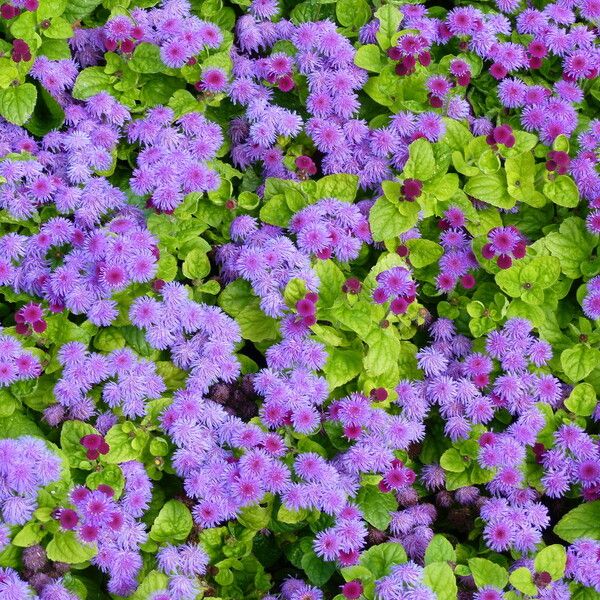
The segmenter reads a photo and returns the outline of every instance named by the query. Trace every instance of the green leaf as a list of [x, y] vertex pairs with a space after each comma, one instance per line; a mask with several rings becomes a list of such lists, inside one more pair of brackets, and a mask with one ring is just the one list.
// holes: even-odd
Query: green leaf
[[564, 403], [569, 410], [577, 415], [584, 416], [591, 416], [595, 409], [597, 404], [596, 393], [593, 386], [587, 383], [582, 383], [575, 386]]
[[424, 559], [426, 565], [437, 562], [446, 562], [444, 561], [456, 562], [456, 552], [450, 542], [441, 534], [436, 534], [428, 545], [426, 550]]
[[510, 583], [518, 590], [528, 595], [537, 595], [537, 588], [533, 581], [531, 572], [526, 567], [520, 567], [511, 573], [509, 579]]
[[402, 20], [402, 14], [397, 7], [390, 4], [385, 4], [375, 12], [375, 16], [379, 21], [380, 25], [376, 37], [378, 42], [383, 49], [386, 50], [391, 46], [393, 41], [392, 39], [395, 35]]
[[476, 586], [480, 589], [486, 586], [490, 586], [495, 587], [501, 590], [507, 585], [509, 577], [506, 569], [499, 565], [489, 560], [481, 558], [473, 558], [468, 560], [469, 567], [474, 578]]
[[12, 544], [19, 547], [29, 547], [39, 543], [47, 532], [41, 528], [41, 524], [38, 522], [29, 522], [16, 534], [12, 540]]
[[365, 342], [370, 346], [364, 361], [364, 366], [368, 375], [373, 376], [381, 375], [387, 372], [393, 373], [397, 365], [400, 348], [400, 342], [394, 329], [375, 327], [365, 338]]
[[467, 464], [460, 453], [456, 448], [450, 448], [444, 452], [440, 458], [440, 465], [444, 470], [455, 473], [462, 473], [466, 468]]
[[358, 66], [369, 71], [376, 72], [380, 72], [384, 65], [383, 59], [379, 46], [372, 44], [368, 44], [359, 47], [355, 54], [354, 63]]
[[390, 523], [391, 519], [390, 512], [394, 511], [398, 509], [398, 503], [392, 493], [382, 493], [377, 486], [368, 485], [361, 488], [356, 497], [357, 504], [359, 505], [367, 522], [374, 527], [380, 530], [386, 530]]
[[380, 241], [392, 239], [412, 228], [418, 222], [419, 205], [414, 202], [392, 202], [387, 197], [383, 196], [378, 199], [370, 210], [369, 217], [372, 234], [374, 241]]
[[17, 125], [23, 125], [29, 118], [33, 112], [37, 98], [37, 89], [32, 83], [24, 83], [23, 84], [9, 87], [0, 91], [0, 115], [10, 122]]
[[136, 438], [136, 433], [134, 430], [126, 431], [125, 424], [117, 424], [110, 429], [105, 436], [105, 440], [110, 447], [108, 454], [103, 457], [103, 461], [111, 464], [115, 464], [138, 459], [141, 453], [140, 449], [133, 448], [133, 442]]
[[434, 176], [436, 169], [436, 164], [432, 144], [424, 138], [420, 138], [411, 143], [409, 147], [409, 158], [403, 170], [403, 175], [407, 178], [414, 178], [422, 181], [426, 181]]
[[184, 261], [182, 267], [182, 271], [184, 276], [189, 279], [201, 279], [205, 277], [210, 273], [211, 267], [206, 251], [199, 248], [195, 248], [189, 252]]
[[168, 577], [162, 573], [152, 570], [146, 575], [141, 583], [129, 600], [146, 600], [151, 596], [153, 592], [166, 589], [168, 584]]
[[101, 0], [69, 0], [63, 16], [73, 21], [80, 20], [93, 12], [95, 8], [101, 4]]
[[360, 561], [360, 565], [370, 570], [374, 579], [378, 579], [388, 574], [392, 566], [406, 562], [407, 558], [406, 554], [401, 544], [390, 542], [385, 543], [373, 546], [361, 554]]
[[141, 42], [135, 49], [132, 58], [129, 62], [128, 65], [130, 69], [138, 73], [148, 74], [151, 73], [159, 73], [165, 70], [165, 66], [160, 56], [160, 50], [157, 45], [145, 42]]
[[268, 526], [271, 516], [271, 506], [264, 507], [257, 504], [255, 505], [247, 506], [242, 509], [237, 520], [245, 527], [253, 531], [257, 531]]
[[553, 181], [545, 182], [543, 190], [545, 195], [553, 202], [558, 205], [570, 208], [573, 208], [577, 206], [579, 202], [579, 192], [575, 183], [571, 177], [567, 175], [557, 175]]
[[500, 171], [492, 174], [481, 174], [469, 178], [467, 183], [464, 188], [464, 192], [479, 200], [500, 208], [511, 209], [517, 201], [508, 194], [506, 178], [503, 172]]
[[293, 511], [288, 509], [283, 505], [281, 505], [277, 513], [277, 520], [284, 523], [290, 524], [294, 524], [299, 523], [305, 521], [309, 513], [306, 509], [301, 509], [297, 511]]
[[551, 232], [543, 238], [545, 245], [553, 256], [559, 259], [563, 273], [572, 279], [576, 279], [582, 276], [581, 263], [589, 259], [593, 248], [597, 245], [597, 237], [592, 235], [587, 231], [585, 223], [580, 217], [569, 217], [562, 222], [558, 232]]
[[600, 350], [590, 347], [584, 344], [576, 344], [576, 345], [563, 351], [560, 358], [561, 365], [565, 374], [574, 382], [580, 381], [589, 375], [594, 368], [600, 363]]
[[594, 501], [582, 504], [564, 515], [554, 528], [554, 533], [567, 542], [573, 542], [579, 538], [590, 538], [600, 540], [600, 501]]
[[323, 371], [331, 390], [344, 384], [353, 379], [361, 372], [362, 368], [363, 357], [362, 352], [358, 350], [338, 348], [328, 348], [328, 356]]
[[554, 581], [562, 578], [564, 574], [566, 565], [566, 554], [565, 547], [560, 544], [553, 544], [541, 550], [536, 556], [534, 561], [535, 571], [539, 573], [544, 572], [549, 573]]
[[186, 539], [190, 532], [193, 526], [193, 522], [191, 514], [188, 508], [181, 502], [177, 500], [169, 500], [161, 509], [152, 526], [150, 532], [150, 537], [157, 542], [180, 542]]
[[354, 202], [358, 189], [358, 178], [356, 175], [343, 174], [329, 175], [318, 180], [316, 186], [316, 199], [327, 198], [334, 198], [350, 202]]
[[421, 238], [409, 240], [406, 244], [410, 251], [410, 264], [416, 268], [420, 268], [436, 262], [444, 253], [443, 248], [437, 243], [427, 239]]
[[59, 562], [63, 562], [69, 564], [78, 564], [88, 561], [96, 555], [97, 551], [96, 546], [80, 543], [73, 531], [57, 531], [54, 535], [53, 539], [49, 542], [46, 548], [46, 552], [49, 560]]
[[55, 16], [51, 19], [49, 28], [44, 30], [44, 36], [53, 39], [67, 39], [73, 36], [73, 30], [68, 20], [62, 17]]
[[73, 97], [80, 100], [83, 100], [104, 91], [111, 91], [112, 87], [113, 77], [104, 72], [104, 67], [89, 67], [82, 70], [79, 74], [75, 82], [73, 90]]
[[431, 589], [437, 594], [438, 600], [456, 600], [458, 592], [455, 577], [451, 567], [445, 562], [436, 562], [425, 566], [424, 570], [423, 583]]
[[356, 30], [366, 24], [369, 20], [371, 16], [371, 9], [368, 3], [364, 0], [338, 0], [336, 3], [336, 16], [340, 24], [346, 27], [349, 27]]
[[312, 585], [319, 587], [323, 586], [332, 576], [336, 569], [335, 563], [329, 562], [325, 562], [318, 557], [312, 549], [302, 555], [301, 565]]
[[314, 268], [319, 278], [320, 283], [319, 290], [319, 299], [317, 305], [319, 309], [326, 308], [331, 308], [342, 293], [341, 289], [345, 279], [344, 274], [332, 260], [326, 260], [322, 261], [318, 261]]

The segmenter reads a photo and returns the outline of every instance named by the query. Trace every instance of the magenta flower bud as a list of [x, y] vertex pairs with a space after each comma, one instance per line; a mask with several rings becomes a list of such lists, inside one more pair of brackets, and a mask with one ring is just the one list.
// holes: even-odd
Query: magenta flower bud
[[490, 260], [495, 257], [495, 253], [493, 249], [492, 244], [488, 243], [483, 246], [481, 251], [484, 258]]
[[363, 588], [362, 583], [358, 580], [354, 580], [347, 582], [341, 587], [342, 595], [348, 600], [355, 600], [359, 599], [363, 592]]
[[79, 522], [79, 518], [77, 514], [74, 510], [70, 509], [61, 509], [59, 516], [59, 522], [61, 527], [66, 530], [74, 529]]
[[509, 255], [505, 254], [502, 254], [498, 256], [497, 260], [497, 264], [500, 269], [507, 269], [511, 267], [512, 265], [512, 259]]
[[303, 298], [296, 303], [296, 309], [299, 315], [303, 317], [312, 316], [315, 312], [315, 308], [314, 304], [309, 299]]

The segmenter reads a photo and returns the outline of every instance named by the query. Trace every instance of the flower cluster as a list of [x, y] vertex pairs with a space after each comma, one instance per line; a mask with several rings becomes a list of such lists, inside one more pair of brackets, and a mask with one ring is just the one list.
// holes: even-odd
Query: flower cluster
[[231, 237], [233, 241], [220, 247], [217, 252], [217, 260], [221, 266], [222, 277], [226, 282], [241, 278], [250, 282], [254, 291], [260, 299], [261, 309], [268, 315], [274, 317], [282, 316], [287, 310], [283, 296], [283, 292], [287, 284], [294, 278], [303, 280], [309, 290], [315, 292], [318, 288], [318, 278], [313, 270], [309, 259], [284, 233], [281, 229], [270, 225], [259, 226], [256, 220], [248, 215], [235, 218], [231, 225]]
[[419, 600], [435, 600], [436, 594], [427, 587], [423, 582], [424, 572], [423, 568], [414, 562], [410, 561], [406, 563], [393, 566], [389, 575], [383, 577], [376, 581], [376, 590], [378, 598], [382, 600], [394, 600], [397, 598], [419, 598]]
[[59, 351], [58, 358], [63, 368], [63, 372], [54, 389], [54, 395], [61, 410], [55, 405], [51, 405], [46, 411], [46, 419], [54, 426], [65, 418], [87, 420], [96, 414], [97, 408], [92, 391], [97, 386], [101, 386], [101, 400], [110, 408], [131, 419], [145, 415], [145, 403], [149, 400], [159, 398], [166, 388], [162, 379], [156, 372], [156, 366], [152, 361], [138, 358], [133, 351], [127, 348], [114, 350], [106, 355], [94, 352], [89, 352], [84, 344], [79, 342], [68, 342]]
[[309, 330], [305, 323], [291, 315], [284, 320], [282, 326], [283, 340], [269, 348], [266, 353], [267, 367], [258, 372], [254, 379], [255, 390], [264, 398], [260, 411], [261, 421], [268, 427], [274, 429], [288, 424], [297, 432], [307, 434], [317, 430], [321, 422], [319, 408], [327, 398], [329, 390], [326, 380], [314, 372], [323, 368], [327, 357], [323, 345], [308, 337]]
[[2, 328], [0, 326], [0, 388], [11, 385], [16, 382], [38, 377], [42, 371], [42, 367], [37, 357], [24, 349], [17, 339], [2, 332]]
[[415, 301], [417, 292], [416, 285], [412, 278], [410, 270], [404, 267], [397, 266], [383, 271], [376, 276], [377, 283], [372, 295], [375, 303], [380, 304], [390, 302], [390, 310], [396, 315], [405, 313], [409, 305]]
[[151, 600], [167, 600], [171, 598], [193, 598], [200, 592], [197, 582], [197, 577], [205, 574], [209, 560], [208, 556], [201, 546], [196, 544], [187, 544], [175, 546], [169, 544], [163, 547], [158, 551], [157, 560], [160, 571], [169, 576], [168, 590], [161, 590], [154, 593]]
[[187, 387], [195, 392], [206, 393], [211, 385], [220, 379], [227, 382], [232, 381], [239, 375], [240, 366], [233, 354], [235, 344], [241, 339], [238, 325], [217, 307], [202, 304], [190, 300], [187, 289], [181, 284], [173, 282], [164, 285], [161, 289], [162, 301], [146, 296], [138, 298], [131, 304], [130, 315], [132, 323], [145, 331], [146, 339], [151, 346], [159, 350], [170, 350], [173, 362], [178, 368], [188, 371]]
[[130, 142], [139, 142], [140, 149], [137, 159], [137, 166], [133, 171], [130, 183], [132, 191], [139, 196], [151, 195], [147, 205], [161, 212], [170, 213], [182, 203], [188, 193], [202, 193], [216, 190], [220, 184], [219, 174], [207, 165], [216, 155], [223, 142], [221, 130], [218, 125], [209, 121], [199, 112], [190, 112], [174, 121], [173, 109], [159, 105], [149, 110], [145, 117], [133, 121], [128, 128], [128, 135]]
[[[125, 195], [95, 173], [110, 169], [115, 151], [122, 134], [122, 127], [130, 118], [129, 112], [105, 91], [87, 99], [84, 104], [74, 101], [64, 90], [71, 87], [74, 77], [64, 76], [65, 81], [55, 84], [57, 91], [64, 92], [66, 129], [48, 132], [40, 142], [35, 141], [24, 129], [5, 123], [0, 124], [0, 154], [30, 153], [13, 158], [7, 157], [0, 162], [0, 174], [6, 181], [0, 193], [0, 208], [5, 208], [14, 218], [23, 219], [34, 216], [40, 207], [52, 204], [60, 214], [67, 215], [73, 213], [76, 226], [90, 228], [108, 213], [125, 205]], [[35, 73], [44, 83], [46, 78], [59, 79], [53, 71], [63, 69], [62, 62], [37, 59]]]
[[513, 259], [522, 259], [526, 254], [527, 248], [527, 244], [524, 237], [515, 226], [510, 225], [503, 227], [495, 227], [488, 232], [488, 242], [483, 247], [481, 251], [484, 258], [490, 260], [495, 258], [499, 268], [504, 269], [509, 269], [512, 265]]
[[594, 439], [580, 427], [574, 424], [566, 424], [559, 427], [554, 434], [554, 446], [546, 451], [539, 447], [540, 461], [544, 469], [544, 474], [541, 479], [546, 495], [553, 498], [563, 497], [573, 485], [581, 485], [583, 497], [588, 501], [600, 499], [600, 449]]
[[444, 250], [444, 254], [439, 261], [440, 272], [436, 279], [436, 286], [440, 291], [448, 293], [452, 291], [458, 283], [465, 289], [472, 289], [477, 281], [471, 271], [479, 269], [479, 264], [471, 248], [472, 237], [466, 227], [467, 222], [463, 211], [457, 207], [450, 207], [439, 222], [439, 226], [442, 231], [440, 235], [440, 243]]
[[347, 262], [357, 258], [363, 244], [372, 242], [367, 218], [362, 214], [358, 206], [332, 198], [324, 198], [296, 213], [290, 221], [289, 230], [296, 235], [298, 247], [303, 251], [318, 258], [323, 260], [334, 257], [343, 262]]
[[66, 530], [75, 530], [78, 537], [83, 543], [97, 545], [97, 554], [91, 561], [109, 576], [108, 588], [111, 593], [121, 595], [130, 595], [137, 587], [137, 576], [142, 566], [142, 559], [138, 548], [148, 539], [144, 524], [139, 520], [148, 508], [151, 498], [151, 482], [142, 464], [134, 460], [120, 464], [125, 480], [123, 493], [120, 499], [116, 499], [114, 489], [102, 483], [95, 491], [83, 486], [77, 486], [71, 491], [70, 500], [74, 508], [63, 508], [58, 510], [57, 514], [61, 527]]
[[136, 8], [127, 15], [118, 15], [109, 19], [104, 26], [102, 32], [106, 49], [110, 51], [120, 50], [123, 54], [131, 54], [139, 43], [144, 42], [159, 46], [161, 59], [168, 67], [179, 68], [196, 62], [196, 56], [206, 49], [219, 47], [223, 39], [222, 32], [215, 23], [202, 20], [192, 14], [190, 2], [178, 0], [167, 0], [158, 8], [147, 10]]
[[586, 538], [577, 539], [568, 549], [567, 560], [567, 575], [582, 583], [587, 586], [594, 588], [596, 592], [600, 593], [600, 565], [597, 559], [600, 548], [600, 544], [598, 541]]
[[587, 292], [582, 303], [582, 307], [585, 314], [591, 319], [595, 320], [600, 318], [600, 276], [595, 276], [587, 282]]
[[5, 525], [23, 525], [28, 522], [37, 506], [37, 496], [40, 489], [59, 479], [61, 467], [61, 460], [47, 448], [45, 443], [40, 439], [29, 436], [23, 436], [13, 439], [0, 439], [0, 480], [1, 484], [0, 493], [1, 518], [0, 523], [0, 546], [6, 546], [9, 532]]

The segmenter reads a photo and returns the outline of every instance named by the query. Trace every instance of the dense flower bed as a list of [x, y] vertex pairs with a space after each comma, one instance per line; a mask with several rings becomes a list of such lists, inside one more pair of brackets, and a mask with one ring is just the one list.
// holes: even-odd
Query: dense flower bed
[[600, 257], [600, 3], [596, 0], [458, 2], [443, 6], [373, 0], [142, 0], [2, 0], [0, 12], [0, 599], [265, 600], [586, 600], [600, 597]]

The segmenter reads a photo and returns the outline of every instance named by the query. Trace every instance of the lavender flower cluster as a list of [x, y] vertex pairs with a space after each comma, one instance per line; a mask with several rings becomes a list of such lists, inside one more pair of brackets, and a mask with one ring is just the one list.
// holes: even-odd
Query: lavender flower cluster
[[109, 575], [108, 589], [112, 593], [120, 595], [129, 595], [138, 587], [137, 576], [142, 567], [142, 559], [139, 548], [148, 539], [144, 524], [140, 519], [148, 508], [152, 493], [152, 486], [143, 464], [135, 461], [120, 464], [125, 480], [123, 495], [118, 501], [115, 497], [115, 492], [109, 485], [101, 484], [95, 491], [83, 486], [77, 486], [71, 491], [70, 500], [73, 508], [62, 508], [57, 511], [60, 524], [64, 530], [75, 530], [78, 537], [84, 544], [94, 544], [98, 550], [92, 561], [99, 569]]
[[45, 412], [45, 418], [53, 426], [68, 418], [88, 421], [98, 413], [92, 390], [101, 385], [101, 400], [112, 410], [130, 419], [146, 415], [145, 403], [150, 400], [159, 398], [166, 388], [163, 380], [156, 372], [156, 365], [151, 361], [138, 358], [132, 350], [125, 348], [113, 351], [106, 355], [94, 352], [89, 352], [84, 344], [79, 342], [71, 342], [64, 345], [59, 351], [58, 358], [64, 369], [54, 388], [54, 393], [57, 403], [48, 407]]
[[23, 525], [30, 520], [37, 506], [37, 497], [39, 490], [60, 478], [61, 461], [57, 455], [48, 448], [43, 440], [29, 436], [22, 436], [14, 439], [8, 438], [0, 440], [0, 480], [1, 484], [0, 493], [1, 516], [0, 523], [0, 548], [4, 548], [9, 542], [11, 533], [8, 526]]
[[293, 279], [302, 279], [309, 290], [316, 291], [319, 285], [318, 278], [313, 270], [309, 259], [284, 233], [280, 228], [269, 225], [259, 225], [253, 217], [245, 215], [236, 218], [231, 225], [231, 242], [220, 247], [217, 252], [217, 260], [221, 267], [222, 277], [226, 283], [239, 278], [245, 279], [251, 283], [253, 290], [260, 299], [261, 308], [268, 316], [279, 317], [287, 312], [283, 292], [287, 284]]
[[219, 125], [209, 122], [201, 113], [191, 112], [181, 116], [173, 125], [174, 117], [173, 110], [167, 107], [159, 106], [149, 110], [146, 116], [131, 123], [128, 129], [129, 142], [141, 144], [137, 159], [137, 168], [133, 170], [130, 182], [131, 188], [137, 195], [143, 196], [150, 195], [148, 203], [150, 207], [162, 212], [170, 213], [182, 203], [186, 195], [193, 192], [202, 193], [219, 189], [220, 179], [218, 173], [207, 165], [216, 155], [223, 142], [222, 134]]
[[42, 371], [42, 367], [37, 357], [30, 352], [26, 351], [15, 337], [2, 333], [3, 329], [0, 327], [0, 388], [12, 385], [13, 383], [30, 379], [34, 379], [40, 375]]

